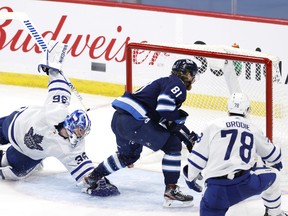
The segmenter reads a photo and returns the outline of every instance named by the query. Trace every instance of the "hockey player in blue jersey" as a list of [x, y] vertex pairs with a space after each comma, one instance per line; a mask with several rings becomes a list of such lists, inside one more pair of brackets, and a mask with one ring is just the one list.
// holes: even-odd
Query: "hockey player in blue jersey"
[[195, 132], [190, 133], [188, 129], [184, 126], [185, 121], [188, 115], [185, 111], [180, 109], [181, 105], [186, 99], [187, 90], [191, 90], [192, 86], [198, 75], [198, 68], [195, 62], [189, 59], [180, 59], [175, 62], [172, 68], [171, 76], [160, 78], [142, 87], [134, 93], [125, 92], [124, 95], [114, 100], [112, 105], [115, 109], [111, 124], [112, 129], [116, 137], [117, 147], [117, 152], [109, 157], [101, 163], [93, 171], [86, 179], [87, 187], [86, 193], [92, 193], [98, 180], [125, 167], [129, 167], [140, 158], [140, 155], [144, 146], [154, 151], [162, 150], [165, 153], [162, 162], [162, 169], [164, 177], [165, 189], [164, 196], [165, 200], [164, 205], [168, 207], [177, 205], [173, 201], [181, 202], [181, 205], [187, 206], [192, 204], [193, 197], [182, 193], [177, 185], [180, 174], [181, 166], [181, 136], [179, 131], [185, 129], [188, 136], [193, 139]]
[[[0, 118], [0, 145], [11, 144], [6, 151], [0, 150], [0, 178], [7, 180], [20, 180], [27, 177], [34, 172], [43, 160], [48, 157], [55, 157], [62, 163], [76, 181], [79, 182], [95, 168], [92, 162], [85, 153], [85, 137], [89, 134], [91, 126], [91, 122], [86, 112], [78, 109], [69, 114], [68, 107], [70, 104], [71, 95], [69, 83], [62, 74], [61, 68], [64, 54], [60, 43], [51, 41], [49, 48], [50, 48], [46, 59], [47, 63], [39, 65], [39, 71], [44, 72], [49, 76], [48, 91], [48, 95], [43, 106], [33, 106], [23, 107], [11, 113], [10, 115]], [[109, 183], [108, 179], [101, 179], [100, 185], [98, 181], [97, 189], [93, 192], [100, 196], [105, 196], [118, 193], [117, 188]]]
[[281, 155], [281, 150], [279, 146], [271, 143], [269, 139], [246, 117], [250, 108], [250, 103], [248, 97], [243, 93], [233, 93], [228, 101], [228, 110], [229, 116], [211, 122], [203, 131], [203, 135], [200, 141], [195, 144], [192, 151], [188, 157], [188, 163], [183, 170], [189, 187], [200, 193], [201, 189], [195, 186], [195, 179], [200, 172], [202, 173], [207, 187], [202, 198], [200, 205], [200, 216], [224, 216], [230, 207], [252, 196], [261, 194], [266, 209], [265, 216], [288, 216], [288, 212], [281, 211], [281, 190], [280, 185], [279, 172], [282, 168]]

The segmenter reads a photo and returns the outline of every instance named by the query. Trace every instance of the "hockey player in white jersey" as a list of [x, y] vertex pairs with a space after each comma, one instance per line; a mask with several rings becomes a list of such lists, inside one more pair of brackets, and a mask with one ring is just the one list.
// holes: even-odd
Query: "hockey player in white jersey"
[[[279, 172], [282, 168], [281, 155], [281, 150], [279, 146], [271, 143], [269, 139], [254, 125], [250, 121], [246, 116], [250, 108], [250, 103], [248, 97], [242, 93], [233, 93], [228, 102], [228, 117], [214, 121], [203, 130], [203, 136], [199, 142], [195, 144], [192, 151], [188, 157], [188, 163], [183, 170], [187, 185], [195, 191], [200, 192], [201, 188], [196, 184], [197, 175], [201, 172], [206, 182], [206, 188], [200, 204], [200, 216], [224, 216], [231, 206], [244, 200], [252, 196], [261, 194], [266, 211], [264, 216], [287, 216], [288, 214], [281, 210], [281, 190], [279, 180]], [[260, 164], [256, 162], [259, 157], [262, 159]]]
[[[48, 91], [48, 95], [43, 106], [33, 106], [23, 107], [11, 113], [10, 115], [0, 118], [0, 144], [11, 144], [8, 148], [6, 152], [0, 151], [0, 178], [10, 180], [19, 180], [25, 178], [35, 171], [44, 158], [51, 157], [55, 157], [64, 165], [74, 179], [78, 182], [82, 180], [84, 176], [94, 169], [92, 162], [85, 153], [85, 142], [84, 138], [89, 134], [91, 127], [91, 122], [86, 112], [78, 109], [69, 114], [68, 107], [70, 104], [71, 93], [69, 84], [63, 75], [61, 69], [66, 50], [66, 47], [53, 40], [50, 44], [46, 60], [46, 64], [40, 64], [38, 68], [39, 72], [44, 72], [49, 76]], [[94, 191], [95, 195], [104, 196], [108, 195], [112, 192], [118, 193], [117, 188], [109, 183], [108, 179], [101, 179], [100, 187], [98, 191]]]

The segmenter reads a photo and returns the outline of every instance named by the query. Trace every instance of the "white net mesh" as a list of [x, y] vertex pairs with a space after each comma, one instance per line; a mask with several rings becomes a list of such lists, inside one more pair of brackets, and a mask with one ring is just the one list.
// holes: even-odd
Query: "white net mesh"
[[[288, 137], [286, 134], [284, 125], [288, 124], [288, 94], [287, 88], [281, 81], [280, 61], [278, 57], [257, 51], [252, 51], [225, 46], [191, 45], [175, 45], [172, 47], [177, 47], [176, 54], [166, 50], [164, 45], [162, 51], [157, 48], [155, 52], [150, 46], [148, 50], [140, 49], [132, 49], [132, 77], [133, 91], [153, 80], [170, 74], [173, 63], [177, 60], [183, 58], [188, 58], [193, 60], [198, 64], [200, 75], [200, 79], [194, 84], [192, 89], [188, 94], [186, 101], [184, 104], [184, 109], [189, 112], [190, 116], [186, 125], [191, 129], [198, 132], [204, 127], [206, 123], [216, 118], [227, 115], [227, 100], [231, 93], [240, 91], [244, 92], [249, 96], [251, 103], [251, 110], [250, 117], [254, 123], [258, 125], [264, 133], [273, 134], [273, 142], [279, 144], [282, 148], [284, 166], [288, 166], [288, 150], [287, 143]], [[261, 63], [257, 62], [257, 57], [266, 58], [272, 61], [272, 86], [266, 84], [266, 75], [271, 72], [265, 61]], [[185, 51], [190, 50], [199, 50], [201, 55], [190, 55]], [[272, 104], [272, 113], [267, 112], [267, 104]], [[272, 90], [272, 98], [269, 97], [269, 90], [268, 93], [268, 100], [266, 96], [267, 89]], [[266, 127], [267, 118], [271, 118], [272, 122]], [[286, 177], [288, 175], [287, 168], [284, 168]], [[246, 56], [245, 60], [239, 60], [242, 56]], [[222, 52], [224, 56], [215, 55]], [[179, 49], [183, 48], [183, 55]], [[225, 57], [227, 53], [229, 58]]]

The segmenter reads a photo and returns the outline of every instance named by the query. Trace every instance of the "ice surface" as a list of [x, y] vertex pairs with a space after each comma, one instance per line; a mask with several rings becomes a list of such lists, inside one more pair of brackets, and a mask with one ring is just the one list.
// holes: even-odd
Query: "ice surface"
[[[108, 177], [113, 184], [117, 185], [121, 193], [119, 196], [103, 198], [89, 196], [80, 192], [80, 188], [76, 188], [76, 182], [58, 161], [53, 158], [47, 158], [44, 162], [44, 169], [36, 174], [22, 181], [13, 182], [9, 181], [0, 181], [0, 216], [13, 216], [17, 215], [26, 216], [50, 216], [54, 215], [81, 216], [109, 216], [113, 215], [122, 216], [171, 216], [190, 216], [199, 215], [199, 202], [202, 196], [188, 189], [187, 188], [182, 178], [179, 181], [183, 191], [194, 196], [194, 206], [185, 208], [171, 208], [167, 209], [162, 207], [164, 187], [162, 175], [160, 171], [161, 165], [159, 161], [160, 152], [152, 154], [147, 150], [145, 150], [142, 157], [139, 162], [135, 164], [135, 168], [121, 170], [113, 174]], [[110, 128], [110, 122], [113, 112], [110, 104], [113, 98], [99, 96], [95, 96], [82, 94], [84, 99], [83, 102], [93, 109], [89, 112], [92, 122], [92, 129], [86, 140], [87, 145], [86, 149], [88, 155], [96, 164], [100, 162], [115, 151], [115, 143], [114, 136]], [[0, 116], [8, 115], [12, 111], [24, 105], [38, 105], [44, 102], [47, 90], [3, 85], [0, 85], [0, 95], [1, 101]], [[264, 215], [264, 209], [260, 197], [256, 196], [230, 208], [227, 214], [229, 216], [238, 216], [242, 215], [251, 216]], [[283, 188], [282, 205], [284, 209], [288, 209], [288, 188]], [[72, 98], [71, 109], [82, 108], [76, 98]]]

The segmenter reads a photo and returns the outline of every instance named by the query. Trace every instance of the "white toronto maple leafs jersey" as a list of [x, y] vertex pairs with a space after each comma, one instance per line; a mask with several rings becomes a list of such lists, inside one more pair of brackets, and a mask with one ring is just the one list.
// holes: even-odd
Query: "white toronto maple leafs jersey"
[[94, 168], [93, 164], [86, 155], [85, 150], [85, 141], [84, 139], [79, 142], [75, 148], [72, 148], [69, 139], [65, 139], [58, 134], [58, 131], [55, 127], [64, 120], [69, 113], [68, 108], [71, 97], [70, 87], [63, 77], [64, 76], [54, 72], [49, 74], [48, 96], [43, 106], [39, 106], [23, 107], [19, 109], [9, 127], [9, 140], [15, 149], [34, 160], [44, 159], [48, 157], [55, 157], [62, 163], [75, 179], [76, 181], [80, 181], [84, 175]]
[[188, 177], [191, 182], [201, 171], [205, 179], [222, 176], [235, 173], [240, 170], [249, 170], [256, 162], [259, 155], [262, 159], [262, 160], [270, 163], [275, 164], [281, 161], [281, 151], [279, 146], [272, 144], [268, 138], [253, 124], [251, 123], [249, 119], [237, 116], [230, 116], [212, 122], [212, 123], [203, 130], [203, 135], [200, 141], [194, 145], [192, 152], [188, 155]]

